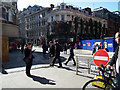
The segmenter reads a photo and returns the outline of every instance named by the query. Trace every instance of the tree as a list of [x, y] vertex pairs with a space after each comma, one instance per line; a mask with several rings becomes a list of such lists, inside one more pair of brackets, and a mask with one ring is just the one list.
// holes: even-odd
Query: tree
[[98, 22], [96, 21], [94, 21], [94, 28], [95, 26], [94, 30], [95, 34], [95, 38], [97, 39], [99, 35], [98, 32]]
[[103, 39], [106, 34], [106, 32], [105, 23], [102, 28], [102, 33], [100, 38]]
[[75, 17], [74, 19], [75, 31], [76, 37], [75, 38], [75, 42], [77, 39], [77, 35], [78, 27], [78, 23], [79, 17]]
[[98, 29], [99, 31], [98, 33], [99, 39], [102, 33], [101, 30], [102, 32], [102, 25], [99, 21], [98, 25]]
[[85, 24], [86, 28], [85, 26], [85, 30], [86, 34], [85, 32], [86, 36], [88, 36], [88, 21], [86, 21]]
[[93, 22], [91, 18], [90, 18], [89, 22], [90, 30], [90, 35], [92, 39], [93, 37]]
[[83, 35], [84, 23], [84, 22], [81, 17], [80, 22], [80, 27], [81, 25], [80, 30], [81, 37]]

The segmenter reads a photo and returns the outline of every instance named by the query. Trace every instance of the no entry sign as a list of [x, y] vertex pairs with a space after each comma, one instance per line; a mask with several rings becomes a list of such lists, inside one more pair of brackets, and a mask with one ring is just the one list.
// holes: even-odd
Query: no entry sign
[[98, 66], [100, 66], [100, 64], [103, 64], [104, 67], [108, 62], [109, 61], [109, 57], [108, 53], [104, 50], [99, 50], [94, 54], [93, 59], [94, 63]]

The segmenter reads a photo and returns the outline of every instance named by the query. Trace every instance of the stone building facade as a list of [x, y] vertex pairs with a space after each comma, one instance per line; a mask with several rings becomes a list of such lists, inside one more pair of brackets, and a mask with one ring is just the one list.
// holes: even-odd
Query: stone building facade
[[[52, 31], [54, 22], [58, 23], [62, 21], [65, 22], [72, 22], [72, 26], [69, 32], [73, 33], [74, 36], [75, 34], [75, 26], [74, 22], [75, 18], [76, 17], [80, 18], [76, 21], [78, 21], [78, 28], [77, 32], [78, 36], [79, 39], [77, 40], [82, 39], [89, 38], [89, 36], [87, 36], [84, 38], [80, 38], [86, 35], [89, 35], [90, 33], [90, 26], [88, 26], [88, 31], [89, 32], [85, 31], [85, 29], [87, 26], [88, 25], [84, 24], [84, 28], [81, 32], [81, 26], [80, 21], [81, 19], [85, 22], [83, 23], [88, 22], [89, 22], [90, 18], [93, 22], [94, 25], [94, 22], [98, 22], [99, 24], [99, 21], [102, 25], [101, 24], [102, 28], [105, 24], [105, 30], [107, 27], [107, 21], [104, 19], [99, 18], [94, 16], [91, 12], [91, 10], [88, 10], [89, 8], [86, 9], [89, 11], [87, 11], [78, 9], [79, 8], [74, 8], [73, 6], [69, 6], [64, 3], [61, 3], [61, 5], [57, 7], [52, 9], [50, 13], [48, 13], [48, 17], [49, 29], [50, 34], [51, 32], [54, 33], [54, 31]], [[58, 30], [59, 29], [61, 28], [56, 29]], [[59, 30], [59, 34], [60, 32], [60, 30]], [[92, 31], [95, 32], [95, 30]], [[66, 36], [67, 35], [63, 36], [66, 37]], [[74, 37], [69, 37], [72, 38]], [[101, 35], [100, 37], [102, 37]], [[93, 28], [94, 30], [94, 27]], [[91, 38], [92, 40], [92, 37]]]
[[0, 8], [2, 12], [1, 18], [0, 19], [2, 30], [2, 34], [1, 38], [2, 46], [0, 50], [0, 53], [2, 53], [2, 60], [5, 61], [9, 61], [9, 56], [8, 58], [9, 54], [9, 42], [10, 44], [9, 39], [14, 38], [18, 38], [19, 37], [18, 33], [17, 18], [17, 12], [18, 14], [17, 6], [17, 2], [0, 2], [0, 6], [2, 6]]
[[[50, 33], [54, 33], [52, 27], [54, 23], [55, 26], [54, 22], [57, 22], [58, 23], [62, 21], [63, 22], [67, 22], [71, 21], [72, 23], [72, 25], [71, 32], [75, 32], [74, 27], [74, 21], [75, 17], [79, 17], [79, 23], [81, 18], [84, 22], [91, 20], [90, 19], [94, 20], [92, 21], [100, 22], [102, 25], [103, 26], [104, 24], [106, 29], [107, 24], [106, 20], [98, 18], [93, 16], [90, 9], [88, 7], [87, 10], [89, 11], [82, 10], [78, 8], [76, 8], [70, 5], [66, 5], [66, 3], [61, 3], [60, 6], [54, 7], [55, 6], [51, 4], [51, 7], [47, 8], [42, 8], [38, 7], [39, 9], [35, 11], [36, 10], [29, 9], [29, 7], [25, 10], [24, 10], [20, 13], [19, 14], [18, 21], [19, 19], [19, 30], [21, 34], [22, 32], [21, 33], [22, 29], [24, 33], [24, 37], [28, 40], [26, 41], [31, 41], [35, 43], [35, 44], [42, 43], [47, 37], [49, 33], [50, 36]], [[78, 30], [77, 34], [78, 33], [82, 32], [80, 30], [80, 26], [79, 24]], [[82, 34], [88, 33], [83, 30]], [[27, 14], [27, 15], [24, 14], [28, 13]], [[85, 24], [84, 27], [86, 27]], [[32, 8], [35, 6], [31, 7]]]
[[114, 36], [116, 32], [120, 32], [120, 17], [119, 12], [111, 12], [105, 8], [102, 7], [98, 8], [92, 11], [94, 12], [96, 17], [98, 17], [102, 19], [105, 19], [107, 22], [107, 35], [105, 36], [110, 37], [114, 37]]
[[26, 9], [23, 11], [19, 13], [18, 19], [19, 23], [18, 21], [19, 28], [20, 36], [25, 38], [27, 41], [28, 42], [32, 42], [36, 44], [39, 43], [45, 39], [46, 34], [47, 30], [46, 32], [47, 28], [46, 30], [47, 25], [47, 21], [46, 18], [47, 18], [46, 16], [48, 12], [49, 8], [44, 8], [40, 6], [36, 5], [32, 7], [30, 6]]

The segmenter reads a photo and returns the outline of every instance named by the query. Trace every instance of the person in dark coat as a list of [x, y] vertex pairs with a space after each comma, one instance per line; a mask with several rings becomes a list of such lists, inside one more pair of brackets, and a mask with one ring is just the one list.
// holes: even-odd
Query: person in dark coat
[[64, 54], [67, 54], [67, 43], [65, 43], [64, 46]]
[[92, 50], [92, 55], [96, 52], [96, 48], [95, 41], [93, 41]]
[[74, 64], [73, 64], [75, 67], [76, 63], [74, 57], [74, 53], [73, 48], [74, 50], [72, 43], [70, 46], [70, 55], [66, 63], [65, 64], [66, 66], [68, 62], [72, 60], [71, 59], [73, 60]]
[[56, 60], [57, 58], [59, 63], [59, 64], [58, 68], [62, 67], [60, 56], [60, 46], [57, 40], [55, 40], [54, 43], [55, 53], [55, 57], [52, 64], [53, 67]]
[[114, 65], [115, 63], [116, 69], [116, 73], [115, 77], [116, 77], [114, 81], [115, 81], [115, 82], [118, 87], [118, 89], [116, 90], [120, 90], [120, 32], [118, 32], [115, 34], [115, 38], [117, 39], [115, 39], [118, 44], [119, 44], [115, 52], [115, 53], [109, 63], [107, 67], [110, 67]]
[[46, 52], [47, 48], [46, 44], [44, 43], [42, 47], [43, 49], [43, 56], [45, 57]]
[[23, 41], [21, 45], [21, 51], [23, 55], [25, 43]]
[[52, 66], [52, 63], [54, 59], [55, 49], [55, 48], [52, 41], [50, 41], [49, 44], [50, 45], [49, 50], [49, 56], [50, 62], [50, 66]]
[[32, 54], [35, 50], [32, 51], [32, 45], [33, 44], [29, 43], [28, 44], [24, 51], [24, 56], [25, 54], [24, 60], [26, 64], [26, 74], [29, 78], [31, 76], [30, 71], [32, 64], [32, 63], [34, 56]]

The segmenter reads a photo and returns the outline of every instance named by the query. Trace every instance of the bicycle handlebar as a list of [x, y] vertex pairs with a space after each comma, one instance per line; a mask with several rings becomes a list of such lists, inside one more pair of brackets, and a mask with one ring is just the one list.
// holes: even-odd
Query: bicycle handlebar
[[[102, 73], [104, 78], [105, 77], [111, 77], [111, 72], [114, 70], [109, 67], [108, 69], [107, 67], [102, 65], [101, 63], [99, 68], [98, 66], [98, 68]], [[106, 74], [110, 75], [108, 76], [104, 75]]]

